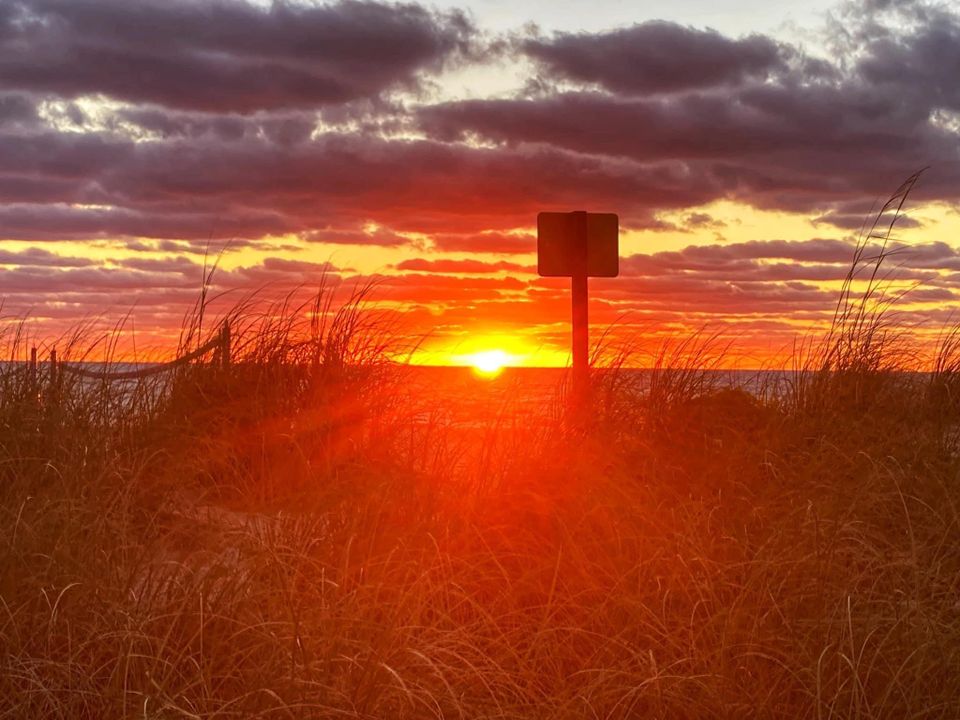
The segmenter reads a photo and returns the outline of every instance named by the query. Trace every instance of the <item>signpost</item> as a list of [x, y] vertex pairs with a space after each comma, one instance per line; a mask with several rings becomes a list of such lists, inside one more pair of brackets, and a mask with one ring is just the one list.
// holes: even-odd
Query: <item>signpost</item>
[[568, 213], [539, 213], [537, 218], [538, 236], [538, 274], [545, 277], [571, 277], [572, 309], [573, 405], [578, 410], [583, 406], [589, 394], [588, 319], [588, 277], [615, 277], [619, 274], [618, 215], [610, 213], [591, 213], [577, 211]]

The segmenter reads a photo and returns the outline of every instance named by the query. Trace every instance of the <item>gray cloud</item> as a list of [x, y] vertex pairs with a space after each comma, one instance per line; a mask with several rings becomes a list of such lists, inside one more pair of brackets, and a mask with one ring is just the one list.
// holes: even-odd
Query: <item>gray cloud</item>
[[603, 33], [558, 33], [548, 40], [532, 39], [522, 43], [522, 50], [540, 63], [548, 74], [582, 82], [595, 83], [613, 92], [631, 94], [660, 93], [739, 84], [748, 79], [763, 78], [785, 67], [784, 49], [770, 38], [759, 35], [733, 40], [711, 30], [700, 30], [663, 21], [650, 21], [645, 23]]
[[[597, 34], [556, 34], [510, 45], [540, 69], [538, 93], [417, 106], [416, 95], [382, 97], [393, 89], [417, 89], [422, 76], [476, 51], [478, 34], [460, 14], [369, 2], [258, 7], [241, 0], [7, 0], [0, 11], [0, 239], [78, 241], [145, 254], [105, 264], [35, 248], [0, 253], [3, 293], [48, 304], [49, 315], [74, 317], [135, 290], [156, 317], [196, 298], [200, 253], [208, 246], [252, 247], [275, 256], [219, 275], [220, 288], [311, 282], [324, 273], [351, 271], [296, 259], [291, 247], [267, 236], [294, 233], [301, 241], [406, 248], [420, 256], [396, 263], [397, 276], [381, 279], [377, 296], [437, 308], [443, 321], [464, 326], [479, 314], [505, 324], [564, 320], [570, 306], [563, 284], [489, 276], [491, 272], [526, 273], [529, 264], [495, 257], [535, 252], [534, 237], [508, 231], [532, 225], [538, 210], [617, 210], [626, 229], [667, 229], [657, 214], [672, 210], [684, 229], [718, 227], [715, 219], [689, 209], [722, 198], [758, 207], [808, 212], [821, 223], [855, 231], [879, 200], [919, 166], [934, 165], [918, 187], [917, 200], [960, 200], [959, 22], [956, 14], [929, 4], [876, 1], [848, 8], [834, 58], [808, 58], [800, 48], [762, 36], [736, 38], [659, 21]], [[843, 278], [854, 251], [848, 240], [727, 242], [623, 258], [623, 278], [596, 282], [598, 323], [628, 309], [645, 318], [734, 317], [742, 328], [751, 314], [770, 314], [750, 328], [777, 328], [776, 314], [817, 321], [830, 312], [836, 297], [821, 283]], [[931, 306], [954, 299], [960, 258], [948, 244], [926, 242], [896, 256], [901, 278], [927, 282], [930, 292], [913, 296]], [[119, 99], [122, 105], [88, 115], [69, 99], [92, 93]], [[444, 258], [443, 253], [478, 253], [486, 260]], [[52, 111], [70, 130], [46, 119]]]
[[[364, 135], [331, 134], [290, 149], [262, 140], [228, 144], [208, 139], [140, 143], [92, 135], [51, 133], [28, 138], [0, 135], [0, 150], [8, 159], [0, 178], [14, 188], [21, 179], [36, 184], [44, 202], [0, 206], [0, 237], [104, 237], [112, 234], [161, 238], [256, 237], [290, 232], [311, 233], [307, 237], [324, 240], [323, 227], [329, 242], [400, 243], [392, 234], [366, 238], [342, 233], [370, 220], [395, 230], [442, 233], [506, 229], [529, 224], [540, 209], [566, 209], [573, 205], [616, 206], [630, 225], [640, 227], [654, 222], [650, 208], [681, 208], [717, 197], [721, 190], [708, 178], [700, 183], [675, 166], [646, 166], [548, 148], [485, 149], [428, 141], [392, 141]], [[96, 207], [74, 207], [77, 201]]]
[[430, 12], [415, 4], [395, 5], [369, 1], [347, 0], [326, 5], [296, 5], [276, 2], [266, 9], [241, 0], [10, 0], [0, 15], [0, 83], [7, 87], [71, 97], [86, 94], [102, 94], [133, 103], [152, 103], [172, 108], [246, 113], [262, 109], [320, 106], [374, 96], [392, 87], [413, 85], [420, 71], [439, 68], [453, 55], [466, 49], [473, 31], [463, 14]]

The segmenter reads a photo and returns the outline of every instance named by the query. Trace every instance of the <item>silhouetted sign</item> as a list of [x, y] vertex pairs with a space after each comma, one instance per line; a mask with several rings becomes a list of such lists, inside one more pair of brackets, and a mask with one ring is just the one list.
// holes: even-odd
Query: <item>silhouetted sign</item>
[[587, 277], [615, 277], [619, 274], [618, 215], [611, 213], [592, 213], [574, 212], [568, 213], [542, 212], [537, 215], [538, 239], [538, 275], [549, 277], [571, 277], [580, 274], [585, 260]]
[[543, 277], [571, 277], [572, 321], [572, 358], [573, 392], [571, 398], [571, 416], [577, 424], [584, 420], [589, 406], [588, 277], [617, 277], [619, 270], [618, 215], [610, 213], [591, 213], [577, 211], [569, 213], [542, 212], [537, 215], [538, 238], [538, 272]]

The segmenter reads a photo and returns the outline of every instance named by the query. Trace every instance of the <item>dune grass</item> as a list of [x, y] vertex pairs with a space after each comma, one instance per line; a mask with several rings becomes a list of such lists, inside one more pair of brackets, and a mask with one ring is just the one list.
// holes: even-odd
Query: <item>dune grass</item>
[[[595, 423], [570, 430], [555, 402], [534, 413], [506, 404], [474, 412], [410, 389], [409, 371], [389, 360], [398, 342], [385, 318], [368, 309], [363, 292], [336, 306], [325, 292], [306, 308], [287, 300], [264, 311], [243, 304], [229, 315], [235, 339], [231, 363], [200, 363], [134, 383], [92, 382], [9, 364], [0, 369], [0, 718], [938, 718], [960, 717], [959, 333], [946, 330], [931, 374], [903, 373], [909, 349], [884, 304], [881, 274], [854, 293], [862, 266], [882, 259], [857, 257], [831, 333], [798, 354], [798, 369], [783, 386], [752, 393], [718, 385], [712, 367], [722, 348], [705, 336], [663, 350], [645, 384], [630, 382], [623, 355], [595, 377]], [[185, 324], [183, 352], [216, 331], [196, 314]]]

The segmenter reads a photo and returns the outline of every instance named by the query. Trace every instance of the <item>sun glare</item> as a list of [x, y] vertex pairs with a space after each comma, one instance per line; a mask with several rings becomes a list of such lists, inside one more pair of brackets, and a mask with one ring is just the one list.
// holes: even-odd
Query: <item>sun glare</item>
[[509, 357], [503, 350], [490, 350], [472, 354], [468, 359], [469, 363], [477, 374], [488, 377], [492, 377], [498, 375], [509, 361]]

